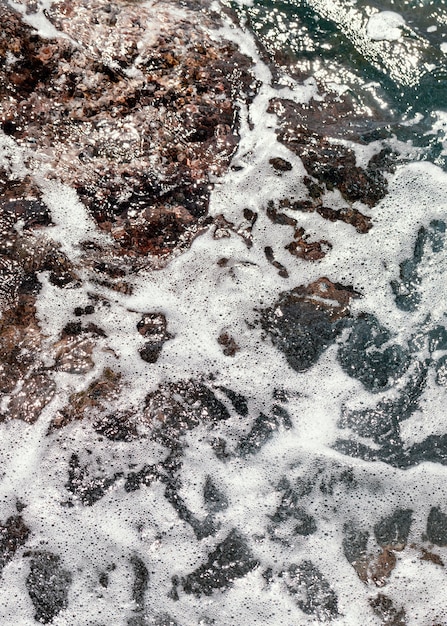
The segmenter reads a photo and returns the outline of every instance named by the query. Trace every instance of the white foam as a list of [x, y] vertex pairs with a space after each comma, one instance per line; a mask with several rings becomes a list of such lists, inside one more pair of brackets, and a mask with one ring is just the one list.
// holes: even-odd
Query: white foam
[[54, 24], [50, 21], [46, 15], [46, 11], [51, 7], [53, 0], [38, 0], [36, 12], [28, 12], [27, 9], [26, 2], [11, 0], [8, 1], [12, 8], [19, 12], [22, 16], [23, 21], [35, 29], [40, 37], [48, 39], [59, 38], [71, 39], [67, 35], [55, 28]]
[[46, 180], [38, 174], [37, 179], [41, 183], [42, 199], [51, 211], [52, 219], [55, 225], [51, 230], [51, 238], [60, 243], [63, 250], [73, 259], [79, 259], [81, 253], [78, 245], [87, 240], [105, 244], [112, 242], [112, 238], [106, 234], [99, 231], [93, 219], [88, 213], [86, 208], [79, 199], [75, 190], [57, 180]]
[[371, 40], [376, 41], [394, 41], [399, 39], [402, 35], [402, 30], [406, 23], [404, 18], [399, 14], [392, 11], [382, 11], [378, 13], [375, 13], [369, 18], [366, 31]]

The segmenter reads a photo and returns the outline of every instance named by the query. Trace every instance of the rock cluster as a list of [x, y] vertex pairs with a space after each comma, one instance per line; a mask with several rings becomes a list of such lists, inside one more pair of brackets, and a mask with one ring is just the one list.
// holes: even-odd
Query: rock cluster
[[[45, 271], [51, 284], [63, 290], [81, 286], [86, 270], [92, 282], [124, 294], [132, 291], [126, 275], [142, 265], [159, 266], [186, 247], [206, 227], [211, 178], [224, 173], [238, 142], [235, 96], [251, 90], [250, 61], [239, 52], [234, 44], [211, 36], [211, 30], [220, 24], [217, 17], [202, 2], [198, 24], [196, 8], [163, 1], [151, 5], [138, 3], [77, 0], [54, 2], [45, 14], [51, 38], [40, 35], [16, 9], [21, 6], [31, 19], [39, 9], [38, 3], [0, 4], [0, 123], [4, 134], [0, 172], [0, 309], [0, 392], [8, 397], [1, 419], [21, 419], [32, 424], [55, 394], [53, 372], [86, 375], [94, 366], [93, 349], [106, 335], [97, 325], [74, 320], [54, 339], [46, 338], [37, 318], [36, 299], [42, 287], [38, 274]], [[108, 244], [79, 240], [77, 260], [68, 257], [51, 235], [52, 215], [41, 194], [45, 179], [54, 179], [73, 187], [100, 229], [109, 235]], [[51, 430], [83, 417], [88, 412], [101, 413], [103, 402], [117, 396], [119, 376], [107, 369], [82, 392], [77, 393], [52, 421]], [[136, 329], [146, 340], [139, 355], [150, 364], [156, 361], [165, 341], [171, 337], [162, 314], [148, 313]], [[73, 310], [76, 319], [94, 311], [95, 302]], [[17, 166], [12, 155], [16, 145], [23, 149], [23, 162]]]

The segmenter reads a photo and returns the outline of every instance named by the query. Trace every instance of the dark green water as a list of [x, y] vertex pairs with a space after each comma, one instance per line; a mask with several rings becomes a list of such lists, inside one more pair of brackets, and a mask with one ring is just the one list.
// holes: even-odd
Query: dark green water
[[[253, 31], [269, 57], [302, 79], [312, 76], [330, 92], [334, 85], [345, 87], [344, 98], [349, 98], [359, 118], [354, 125], [359, 134], [356, 138], [366, 142], [380, 138], [394, 137], [421, 149], [418, 158], [431, 160], [445, 169], [447, 164], [445, 150], [445, 124], [439, 127], [439, 112], [447, 112], [447, 52], [441, 51], [444, 43], [447, 49], [447, 4], [442, 1], [389, 0], [380, 2], [315, 0], [255, 0], [251, 6], [232, 5], [237, 9], [241, 22]], [[405, 21], [400, 39], [392, 41], [369, 41], [365, 34], [370, 15], [377, 12], [391, 11], [400, 15]]]

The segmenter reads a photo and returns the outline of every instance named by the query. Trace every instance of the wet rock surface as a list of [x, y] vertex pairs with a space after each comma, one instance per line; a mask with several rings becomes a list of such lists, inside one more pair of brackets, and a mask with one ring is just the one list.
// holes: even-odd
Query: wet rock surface
[[7, 563], [13, 559], [17, 551], [21, 546], [25, 545], [30, 534], [30, 530], [26, 525], [23, 519], [19, 514], [8, 518], [5, 523], [0, 526], [0, 573]]
[[430, 542], [436, 545], [443, 546], [447, 545], [447, 515], [437, 507], [433, 507], [430, 511], [427, 522], [427, 537]]
[[148, 395], [146, 399], [144, 418], [150, 422], [158, 421], [160, 426], [158, 430], [164, 443], [176, 447], [182, 434], [199, 425], [202, 420], [211, 423], [217, 423], [230, 417], [230, 413], [226, 405], [215, 394], [212, 389], [200, 381], [191, 380], [178, 383], [163, 384], [160, 389]]
[[183, 579], [182, 584], [184, 591], [189, 594], [193, 594], [198, 596], [205, 595], [210, 595], [214, 590], [221, 589], [225, 589], [237, 579], [244, 576], [258, 565], [244, 539], [238, 532], [234, 530], [210, 554], [207, 562], [202, 565]]
[[33, 553], [30, 562], [30, 571], [26, 580], [26, 586], [35, 610], [35, 620], [40, 623], [46, 624], [51, 623], [56, 616], [68, 606], [68, 595], [72, 580], [72, 574], [62, 566], [60, 557], [48, 552], [42, 552], [40, 553]]
[[[275, 112], [279, 119], [278, 140], [283, 143], [291, 150], [299, 155], [308, 174], [313, 184], [317, 183], [324, 186], [327, 190], [338, 189], [345, 200], [351, 203], [361, 200], [366, 206], [373, 207], [387, 194], [387, 182], [382, 172], [392, 166], [392, 156], [388, 151], [372, 157], [366, 168], [357, 166], [355, 152], [339, 144], [329, 141], [327, 137], [312, 130], [300, 114], [301, 107], [291, 101], [283, 100], [272, 100], [270, 104], [270, 112]], [[308, 107], [309, 111], [318, 110], [318, 105]], [[302, 119], [302, 125], [298, 122]]]
[[314, 364], [322, 353], [336, 338], [343, 328], [345, 318], [349, 313], [348, 305], [351, 299], [357, 295], [352, 289], [331, 283], [328, 279], [323, 278], [307, 286], [300, 286], [288, 293], [283, 293], [273, 308], [264, 312], [261, 322], [263, 327], [270, 335], [274, 344], [284, 353], [290, 366], [297, 371], [305, 371]]
[[166, 317], [160, 313], [150, 313], [143, 316], [137, 325], [138, 332], [147, 340], [139, 352], [142, 359], [149, 363], [155, 363], [161, 353], [164, 343], [173, 336], [167, 330], [167, 324]]
[[[96, 0], [93, 4], [81, 1], [74, 3], [54, 2], [46, 15], [62, 34], [56, 39], [41, 39], [6, 3], [1, 6], [2, 34], [0, 54], [9, 61], [3, 65], [1, 80], [4, 99], [0, 112], [3, 129], [21, 145], [33, 147], [36, 163], [47, 168], [48, 174], [73, 186], [102, 229], [108, 232], [117, 243], [117, 253], [166, 255], [188, 244], [197, 232], [207, 213], [210, 188], [208, 176], [224, 172], [237, 143], [232, 91], [248, 89], [252, 81], [248, 60], [230, 43], [211, 40], [205, 30], [211, 19], [195, 24], [186, 8], [178, 14], [169, 3], [159, 3], [154, 8]], [[154, 22], [153, 34], [147, 35], [147, 22]]]
[[370, 314], [359, 315], [352, 325], [352, 329], [346, 342], [340, 348], [338, 356], [341, 365], [345, 371], [362, 382], [365, 387], [373, 392], [377, 392], [385, 389], [402, 376], [409, 366], [409, 355], [400, 345], [391, 343], [392, 337], [388, 330], [380, 325], [375, 317]]
[[272, 413], [268, 416], [262, 413], [255, 419], [249, 432], [240, 439], [238, 446], [238, 453], [244, 456], [258, 452], [273, 436], [276, 431], [281, 427], [286, 430], [292, 428], [292, 423], [289, 415], [286, 410], [282, 407], [275, 405], [272, 409]]
[[[413, 506], [414, 493], [396, 490], [390, 476], [426, 461], [447, 465], [447, 436], [440, 431], [408, 442], [408, 430], [424, 407], [426, 389], [443, 390], [447, 380], [447, 329], [428, 315], [404, 340], [358, 300], [361, 296], [347, 279], [337, 283], [330, 264], [340, 242], [330, 234], [340, 228], [346, 237], [367, 239], [377, 223], [374, 210], [386, 194], [397, 155], [383, 144], [364, 151], [363, 165], [344, 139], [358, 134], [358, 127], [342, 133], [342, 121], [354, 119], [350, 96], [300, 103], [278, 96], [265, 103], [279, 142], [261, 154], [256, 186], [275, 184], [257, 206], [246, 188], [247, 207], [228, 195], [223, 206], [215, 211], [209, 202], [239, 145], [242, 116], [261, 85], [254, 80], [253, 61], [213, 30], [224, 23], [206, 3], [74, 1], [54, 1], [41, 16], [53, 34], [44, 38], [7, 2], [0, 6], [0, 122], [2, 127], [0, 158], [0, 419], [7, 446], [18, 447], [18, 472], [11, 472], [9, 451], [2, 458], [8, 482], [0, 530], [0, 567], [4, 581], [22, 574], [36, 623], [76, 622], [82, 606], [76, 594], [84, 588], [92, 624], [119, 622], [130, 626], [231, 623], [237, 618], [230, 602], [249, 607], [251, 623], [283, 623], [285, 613], [257, 614], [257, 593], [289, 603], [294, 620], [344, 621], [351, 600], [336, 579], [340, 571], [331, 564], [333, 542], [355, 584], [365, 589], [364, 607], [368, 619], [404, 626], [408, 611], [395, 600], [406, 561], [442, 576], [446, 560], [447, 517], [441, 497], [428, 495], [423, 507]], [[417, 317], [426, 299], [426, 267], [438, 263], [444, 251], [445, 223], [436, 218], [418, 229], [388, 288], [397, 310]], [[146, 270], [165, 267], [207, 230], [212, 268], [194, 266], [206, 244], [190, 249], [188, 279], [199, 291], [178, 311], [176, 295], [188, 286], [167, 273], [166, 306], [158, 298], [165, 287]], [[335, 366], [361, 398], [357, 405], [349, 393], [331, 388], [331, 403], [324, 402], [325, 379], [316, 385], [317, 404], [303, 381], [330, 347]], [[188, 332], [226, 280], [228, 284], [203, 343]], [[191, 342], [189, 358], [179, 365], [176, 350], [186, 335]], [[332, 428], [316, 454], [313, 445], [329, 414]], [[239, 306], [234, 294], [248, 290], [236, 324], [230, 310]], [[63, 213], [55, 198], [65, 195], [74, 214]], [[33, 506], [7, 507], [23, 493]], [[39, 2], [17, 3], [34, 18]], [[23, 460], [32, 445], [36, 459], [32, 471]], [[265, 278], [269, 271], [282, 286], [276, 290]], [[273, 87], [280, 78], [277, 67], [270, 65]], [[249, 376], [262, 367], [262, 384]], [[381, 506], [370, 511], [375, 496]]]
[[397, 609], [390, 598], [383, 594], [379, 594], [377, 597], [370, 600], [370, 604], [373, 609], [375, 614], [381, 619], [384, 626], [404, 626], [407, 624], [405, 611], [403, 608]]
[[128, 431], [132, 426], [126, 426], [120, 427], [120, 417], [104, 416], [103, 411], [106, 411], [106, 404], [117, 397], [120, 389], [120, 375], [107, 367], [101, 372], [100, 376], [89, 384], [85, 390], [72, 394], [67, 405], [57, 412], [50, 425], [49, 432], [67, 425], [74, 420], [80, 420], [86, 417], [92, 418], [98, 416], [97, 428], [105, 430], [104, 434], [109, 433], [113, 436], [119, 436], [113, 434], [115, 428], [117, 429], [116, 434], [125, 427]]
[[286, 585], [291, 594], [296, 597], [296, 601], [304, 613], [315, 616], [321, 622], [330, 621], [338, 615], [337, 596], [316, 566], [310, 561], [304, 561], [299, 565], [292, 565], [284, 576]]
[[[382, 460], [396, 467], [407, 468], [425, 461], [430, 461], [447, 464], [446, 439], [445, 434], [430, 434], [421, 441], [406, 446], [401, 435], [404, 422], [421, 409], [421, 399], [432, 379], [440, 387], [444, 386], [446, 337], [444, 325], [431, 322], [429, 314], [405, 345], [394, 341], [394, 337], [385, 326], [380, 325], [375, 317], [368, 314], [360, 314], [350, 325], [350, 332], [345, 343], [338, 348], [338, 360], [347, 374], [361, 381], [365, 388], [375, 394], [386, 393], [370, 408], [356, 409], [343, 408], [339, 425], [347, 427], [362, 437], [370, 438], [379, 448], [373, 449], [364, 442], [338, 439], [335, 444], [336, 449], [353, 456], [370, 460]], [[390, 282], [396, 308], [412, 315], [417, 315], [423, 303], [422, 295], [426, 287], [426, 269], [435, 259], [440, 260], [444, 251], [445, 223], [441, 220], [431, 220], [428, 226], [418, 229], [412, 256], [400, 263], [399, 279]], [[392, 397], [385, 397], [388, 389], [394, 390]]]

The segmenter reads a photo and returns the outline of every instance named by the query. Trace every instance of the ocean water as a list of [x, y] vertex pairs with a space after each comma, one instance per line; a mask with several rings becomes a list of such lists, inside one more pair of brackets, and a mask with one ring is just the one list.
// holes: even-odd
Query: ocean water
[[[86, 266], [79, 287], [62, 291], [42, 271], [36, 309], [48, 346], [72, 320], [74, 309], [96, 302], [89, 319], [105, 332], [93, 352], [94, 368], [78, 372], [62, 367], [53, 376], [56, 392], [34, 424], [7, 419], [0, 424], [0, 506], [3, 534], [27, 536], [14, 550], [0, 536], [4, 557], [0, 586], [0, 622], [5, 626], [51, 623], [60, 626], [231, 626], [302, 626], [326, 622], [339, 626], [436, 626], [447, 624], [446, 570], [447, 522], [447, 426], [445, 416], [447, 376], [447, 172], [447, 8], [441, 0], [381, 2], [314, 0], [287, 2], [214, 3], [213, 8], [223, 20], [212, 36], [233, 41], [252, 61], [256, 87], [248, 102], [237, 93], [239, 142], [227, 173], [211, 179], [210, 215], [218, 221], [160, 270], [142, 269], [131, 277], [132, 292], [120, 293], [94, 282]], [[42, 176], [39, 183], [53, 223], [47, 230], [69, 259], [82, 260], [81, 242], [107, 240], [71, 187]], [[106, 371], [119, 371], [123, 394], [106, 399], [104, 412], [131, 415], [136, 429], [116, 436], [101, 413], [51, 431], [55, 418]], [[165, 316], [167, 339], [153, 364], [139, 358], [143, 339], [135, 328], [148, 311]], [[17, 177], [31, 172], [26, 150], [5, 134], [0, 135], [1, 164]], [[45, 12], [24, 16], [46, 36], [53, 34]], [[343, 173], [346, 154], [354, 155], [358, 185]], [[7, 416], [15, 399], [4, 393], [0, 410]], [[192, 5], [200, 20], [201, 5]]]

